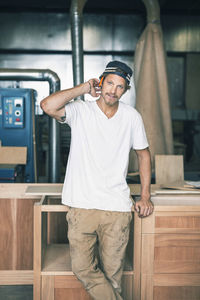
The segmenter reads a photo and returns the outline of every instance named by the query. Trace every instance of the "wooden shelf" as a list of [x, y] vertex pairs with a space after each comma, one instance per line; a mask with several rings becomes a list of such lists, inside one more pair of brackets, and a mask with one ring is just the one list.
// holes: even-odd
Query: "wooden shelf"
[[50, 244], [52, 245], [48, 245], [45, 251], [44, 261], [43, 262], [42, 275], [73, 275], [73, 273], [71, 270], [71, 263], [69, 249], [69, 245], [67, 244]]
[[[43, 261], [43, 265], [41, 274], [44, 275], [73, 275], [73, 273], [71, 269], [71, 262], [69, 249], [69, 245], [67, 244], [49, 244], [45, 250], [45, 253]], [[130, 262], [126, 259], [125, 264], [125, 270], [124, 272], [127, 276], [128, 274], [132, 275], [133, 273], [133, 269]]]

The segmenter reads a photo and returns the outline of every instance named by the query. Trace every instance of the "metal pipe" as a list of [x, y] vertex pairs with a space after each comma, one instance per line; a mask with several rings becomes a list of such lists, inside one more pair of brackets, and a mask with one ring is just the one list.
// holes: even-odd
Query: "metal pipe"
[[[57, 74], [49, 69], [0, 69], [0, 80], [26, 81], [48, 81], [49, 85], [49, 94], [51, 94], [59, 90], [60, 90], [60, 80]], [[55, 183], [60, 181], [60, 128], [59, 124], [55, 119], [49, 118], [49, 182]]]
[[[73, 72], [73, 78], [74, 86], [78, 85], [84, 81], [83, 60], [83, 26], [82, 15], [83, 9], [87, 0], [72, 0], [71, 5], [70, 12], [71, 30], [72, 50]], [[82, 96], [75, 98], [84, 100], [84, 96]]]

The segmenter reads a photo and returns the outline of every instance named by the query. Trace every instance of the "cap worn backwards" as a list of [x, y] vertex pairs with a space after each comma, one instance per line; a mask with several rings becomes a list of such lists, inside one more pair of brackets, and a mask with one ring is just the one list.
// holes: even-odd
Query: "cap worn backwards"
[[106, 66], [105, 70], [101, 76], [100, 75], [100, 79], [103, 75], [104, 76], [108, 74], [115, 74], [120, 76], [124, 78], [129, 86], [130, 82], [130, 80], [133, 73], [132, 69], [127, 65], [126, 64], [119, 61], [110, 61]]

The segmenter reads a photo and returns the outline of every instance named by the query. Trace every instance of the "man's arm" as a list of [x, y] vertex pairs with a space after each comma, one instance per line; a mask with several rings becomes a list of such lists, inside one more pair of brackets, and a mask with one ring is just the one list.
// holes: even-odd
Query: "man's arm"
[[71, 101], [73, 99], [79, 96], [88, 93], [92, 95], [90, 96], [97, 97], [98, 95], [98, 89], [99, 91], [98, 84], [99, 80], [97, 79], [90, 79], [90, 80], [75, 87], [68, 89], [56, 92], [45, 98], [41, 101], [40, 105], [43, 111], [50, 116], [60, 121], [62, 121], [65, 116], [65, 105]]
[[139, 168], [141, 185], [141, 199], [135, 203], [135, 209], [138, 213], [140, 217], [145, 217], [149, 215], [153, 212], [153, 205], [150, 199], [151, 195], [150, 193], [151, 175], [151, 160], [150, 153], [148, 148], [141, 150], [136, 150], [137, 155], [139, 164]]

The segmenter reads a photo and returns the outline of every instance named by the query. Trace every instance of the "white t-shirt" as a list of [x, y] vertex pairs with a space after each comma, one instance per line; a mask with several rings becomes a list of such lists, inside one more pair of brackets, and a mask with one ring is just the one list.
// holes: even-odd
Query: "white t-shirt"
[[128, 168], [129, 154], [131, 148], [138, 150], [147, 148], [148, 144], [141, 116], [134, 108], [122, 102], [119, 102], [118, 110], [113, 117], [109, 119], [101, 110], [96, 102], [77, 100], [66, 105], [66, 122], [71, 128], [71, 143], [70, 150], [62, 195], [62, 203], [73, 207], [89, 209], [96, 209], [114, 211], [130, 211], [132, 204], [130, 197], [130, 190], [126, 182], [126, 177]]

